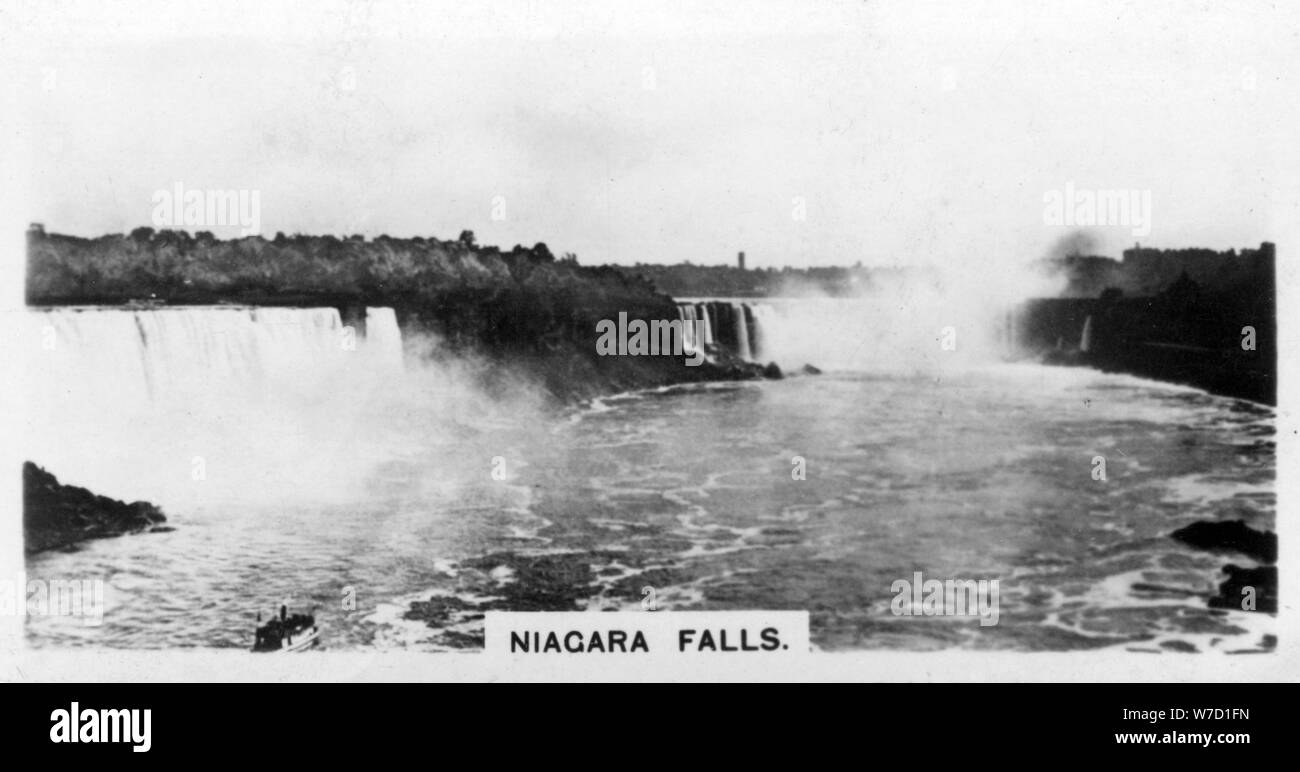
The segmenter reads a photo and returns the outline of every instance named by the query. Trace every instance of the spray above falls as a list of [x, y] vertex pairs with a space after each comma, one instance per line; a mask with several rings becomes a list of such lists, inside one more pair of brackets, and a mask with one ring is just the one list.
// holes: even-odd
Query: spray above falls
[[679, 299], [678, 316], [684, 322], [702, 321], [705, 354], [715, 357], [732, 357], [751, 362], [774, 362], [788, 372], [808, 363], [829, 370], [905, 373], [929, 372], [946, 367], [980, 365], [1002, 360], [1015, 353], [1015, 322], [1012, 305], [967, 307], [915, 294], [900, 301], [882, 295], [846, 298]]

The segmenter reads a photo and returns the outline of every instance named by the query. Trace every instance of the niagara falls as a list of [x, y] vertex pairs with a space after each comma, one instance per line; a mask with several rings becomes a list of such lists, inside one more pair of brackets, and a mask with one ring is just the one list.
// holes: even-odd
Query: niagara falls
[[[36, 645], [150, 648], [245, 646], [250, 600], [285, 597], [315, 610], [326, 650], [463, 651], [482, 646], [482, 616], [490, 610], [638, 611], [647, 586], [663, 610], [809, 609], [813, 644], [820, 649], [1201, 650], [1269, 650], [1273, 636], [1266, 614], [1212, 609], [1223, 560], [1169, 536], [1227, 508], [1249, 528], [1269, 530], [1274, 516], [1271, 408], [1124, 374], [1043, 365], [1014, 355], [1015, 338], [1000, 307], [951, 318], [963, 334], [945, 351], [938, 330], [908, 324], [883, 296], [850, 298], [683, 298], [670, 305], [691, 347], [735, 368], [764, 363], [785, 377], [748, 372], [557, 401], [528, 380], [501, 387], [501, 370], [450, 349], [446, 340], [390, 307], [160, 306], [50, 306], [29, 309], [27, 456], [62, 482], [162, 507], [168, 528], [28, 555], [31, 575], [88, 574], [105, 580], [103, 623], [91, 628], [54, 615], [27, 619], [28, 638]], [[891, 584], [923, 564], [928, 574], [1002, 583], [998, 625], [891, 613]], [[1098, 456], [1107, 461], [1104, 481], [1091, 472]], [[595, 327], [570, 334], [595, 342]]]

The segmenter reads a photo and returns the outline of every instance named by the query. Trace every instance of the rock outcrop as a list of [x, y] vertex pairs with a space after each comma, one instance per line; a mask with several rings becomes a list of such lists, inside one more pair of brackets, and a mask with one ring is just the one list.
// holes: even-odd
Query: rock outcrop
[[[1234, 552], [1262, 563], [1272, 564], [1277, 561], [1278, 549], [1276, 534], [1252, 529], [1241, 520], [1220, 522], [1200, 521], [1173, 532], [1170, 537], [1196, 549], [1214, 552]], [[1219, 584], [1219, 593], [1209, 598], [1208, 605], [1214, 608], [1277, 613], [1277, 568], [1271, 564], [1245, 568], [1229, 563], [1221, 570], [1228, 577]]]
[[166, 518], [158, 506], [142, 501], [128, 503], [95, 494], [84, 488], [60, 484], [56, 477], [33, 463], [25, 462], [23, 472], [23, 522], [25, 551], [30, 554], [52, 549], [65, 548], [84, 540], [162, 529]]
[[1271, 563], [1276, 562], [1278, 551], [1277, 538], [1276, 534], [1253, 529], [1240, 520], [1221, 522], [1200, 521], [1173, 532], [1170, 537], [1195, 548], [1212, 551], [1230, 551], [1242, 554], [1262, 562]]

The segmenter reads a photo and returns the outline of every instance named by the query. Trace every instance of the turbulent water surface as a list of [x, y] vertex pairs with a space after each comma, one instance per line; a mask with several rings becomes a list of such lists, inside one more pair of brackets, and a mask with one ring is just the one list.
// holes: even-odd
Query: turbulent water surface
[[[428, 650], [478, 648], [487, 609], [641, 611], [644, 588], [652, 587], [658, 609], [808, 609], [814, 644], [824, 649], [901, 648], [1256, 650], [1269, 647], [1273, 616], [1206, 608], [1227, 558], [1182, 546], [1167, 535], [1197, 520], [1239, 519], [1272, 530], [1275, 508], [1273, 411], [1254, 405], [1127, 377], [1030, 365], [987, 365], [932, 372], [848, 370], [776, 381], [697, 385], [607, 398], [562, 415], [486, 404], [448, 378], [423, 381], [384, 355], [378, 384], [345, 388], [330, 370], [331, 389], [303, 413], [280, 410], [263, 385], [228, 408], [209, 387], [190, 436], [141, 447], [124, 442], [117, 459], [67, 451], [79, 427], [56, 427], [57, 409], [32, 425], [50, 471], [75, 484], [104, 483], [110, 496], [158, 499], [176, 530], [87, 542], [77, 550], [29, 557], [31, 577], [102, 577], [107, 583], [106, 613], [100, 627], [65, 618], [29, 618], [28, 640], [37, 646], [249, 647], [254, 613], [288, 597], [294, 605], [317, 606], [325, 650], [394, 647]], [[917, 572], [936, 579], [999, 579], [999, 624], [985, 627], [970, 619], [894, 615], [892, 584]], [[163, 411], [154, 395], [131, 395], [132, 404], [167, 421], [137, 417], [143, 436], [157, 439], [186, 414], [186, 399]], [[339, 320], [327, 312], [294, 320], [334, 336]], [[242, 350], [254, 359], [285, 343], [252, 337]], [[195, 347], [210, 339], [172, 321]], [[1106, 481], [1093, 479], [1095, 456], [1106, 458]], [[205, 461], [203, 480], [192, 474], [196, 455]], [[230, 430], [203, 437], [212, 422]], [[807, 478], [793, 479], [800, 458]]]

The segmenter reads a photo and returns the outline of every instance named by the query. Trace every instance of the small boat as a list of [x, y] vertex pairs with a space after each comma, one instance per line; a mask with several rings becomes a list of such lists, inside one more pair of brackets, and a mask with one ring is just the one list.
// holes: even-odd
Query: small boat
[[255, 631], [255, 641], [252, 652], [293, 652], [305, 650], [315, 645], [319, 639], [320, 632], [313, 614], [288, 614], [287, 605], [281, 605], [279, 617], [272, 619], [265, 624], [261, 624], [261, 611], [257, 617], [258, 625]]

